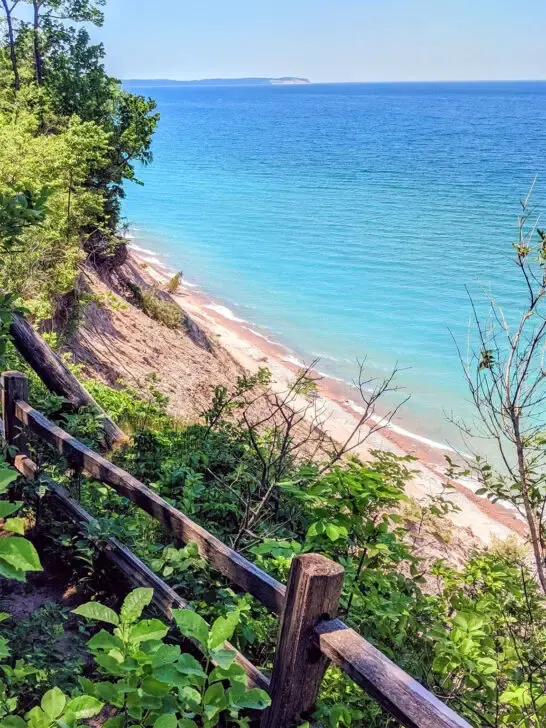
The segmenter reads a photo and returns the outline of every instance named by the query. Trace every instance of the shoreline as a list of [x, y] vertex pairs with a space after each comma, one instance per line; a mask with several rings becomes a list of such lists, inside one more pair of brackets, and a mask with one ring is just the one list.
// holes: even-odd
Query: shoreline
[[[178, 291], [172, 297], [188, 314], [212, 333], [219, 344], [248, 371], [255, 372], [260, 366], [268, 368], [272, 374], [272, 386], [282, 392], [306, 363], [298, 360], [286, 346], [270, 339], [251, 322], [238, 317], [222, 302], [209, 294], [199, 286], [182, 279]], [[411, 455], [416, 460], [409, 465], [417, 473], [407, 487], [408, 495], [420, 501], [428, 495], [439, 495], [444, 491], [446, 463], [445, 455], [456, 455], [454, 449], [411, 431], [400, 424], [400, 417], [373, 434], [352, 451], [363, 459], [370, 458], [370, 450], [381, 449], [390, 451], [399, 456]], [[465, 481], [448, 481], [456, 489], [448, 495], [462, 510], [450, 516], [456, 527], [469, 528], [474, 535], [484, 543], [490, 542], [493, 537], [503, 539], [515, 533], [525, 537], [527, 528], [515, 512], [500, 504], [495, 504], [475, 494], [478, 484], [466, 478]], [[317, 377], [317, 402], [325, 416], [325, 428], [333, 439], [339, 442], [345, 442], [357, 423], [362, 410], [354, 397], [359, 393], [349, 383], [320, 372], [315, 361], [312, 370], [313, 377]], [[142, 248], [129, 238], [127, 242], [131, 257], [141, 266], [145, 265], [147, 273], [160, 286], [164, 286], [176, 272], [156, 252]], [[382, 414], [378, 413], [372, 418], [379, 425]]]

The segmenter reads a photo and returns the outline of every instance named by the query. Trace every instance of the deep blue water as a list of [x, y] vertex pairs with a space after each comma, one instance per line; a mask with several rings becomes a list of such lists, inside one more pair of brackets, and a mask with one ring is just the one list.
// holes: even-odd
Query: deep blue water
[[465, 412], [465, 387], [449, 328], [464, 345], [470, 310], [464, 286], [490, 285], [509, 306], [518, 300], [514, 266], [510, 261], [520, 200], [539, 173], [533, 201], [546, 210], [546, 83], [534, 83], [444, 84], [338, 84], [285, 87], [217, 88], [193, 87], [131, 88], [156, 99], [162, 118], [153, 146], [155, 162], [140, 172], [144, 187], [130, 186], [124, 208], [139, 244], [168, 256], [168, 262], [228, 305], [238, 317], [251, 321], [294, 350], [299, 358], [323, 357], [319, 369], [347, 380], [355, 374], [355, 360], [366, 355], [373, 372], [385, 371], [397, 361], [407, 369], [399, 379], [412, 398], [407, 408], [417, 431], [437, 439], [452, 437], [442, 411]]

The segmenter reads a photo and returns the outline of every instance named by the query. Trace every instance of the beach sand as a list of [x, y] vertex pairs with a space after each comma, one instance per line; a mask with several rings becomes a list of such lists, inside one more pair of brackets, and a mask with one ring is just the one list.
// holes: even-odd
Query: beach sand
[[[270, 340], [253, 325], [236, 317], [227, 307], [198, 288], [183, 281], [173, 298], [196, 322], [248, 372], [252, 373], [265, 366], [272, 372], [272, 388], [279, 392], [285, 392], [297, 373], [313, 362], [299, 362], [290, 351], [280, 344]], [[394, 420], [379, 431], [372, 434], [353, 451], [365, 460], [372, 449], [388, 450], [400, 456], [410, 455], [417, 459], [411, 465], [416, 474], [407, 487], [408, 495], [425, 504], [428, 495], [434, 496], [445, 494], [446, 454], [458, 459], [452, 449], [410, 432]], [[458, 506], [459, 511], [449, 516], [457, 529], [465, 529], [476, 539], [485, 544], [490, 543], [493, 538], [504, 539], [513, 534], [526, 537], [526, 525], [513, 510], [476, 495], [477, 484], [469, 480], [451, 482], [454, 489], [449, 492], [449, 499]], [[346, 442], [357, 424], [359, 404], [354, 389], [347, 384], [312, 371], [317, 378], [318, 395], [317, 400], [328, 435], [338, 442]], [[159, 287], [164, 286], [175, 273], [151, 252], [130, 244], [131, 257]], [[382, 414], [376, 413], [376, 425]]]

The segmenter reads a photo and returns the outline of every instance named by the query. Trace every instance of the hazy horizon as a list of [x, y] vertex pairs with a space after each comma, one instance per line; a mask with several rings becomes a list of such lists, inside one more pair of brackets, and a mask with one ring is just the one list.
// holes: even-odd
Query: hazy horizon
[[456, 3], [438, 3], [434, 0], [385, 0], [379, 3], [368, 0], [345, 0], [341, 5], [325, 0], [279, 0], [257, 4], [247, 0], [235, 0], [228, 4], [215, 0], [206, 4], [158, 0], [151, 12], [145, 0], [109, 0], [106, 6], [104, 28], [92, 30], [93, 37], [105, 43], [108, 71], [120, 78], [194, 80], [198, 79], [285, 76], [307, 77], [315, 83], [546, 80], [546, 44], [533, 40], [541, 27], [546, 27], [546, 4], [538, 0], [522, 0], [517, 5], [511, 0], [460, 0]]

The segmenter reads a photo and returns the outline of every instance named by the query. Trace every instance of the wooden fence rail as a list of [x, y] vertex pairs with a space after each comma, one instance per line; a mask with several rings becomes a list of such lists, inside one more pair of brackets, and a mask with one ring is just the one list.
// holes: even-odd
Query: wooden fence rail
[[[222, 542], [125, 471], [114, 465], [51, 422], [28, 404], [28, 386], [25, 376], [15, 371], [2, 374], [2, 395], [3, 431], [6, 445], [18, 447], [20, 454], [13, 458], [14, 466], [27, 477], [36, 476], [36, 465], [24, 454], [27, 431], [48, 443], [64, 456], [71, 466], [84, 470], [97, 480], [108, 485], [163, 524], [180, 542], [195, 542], [201, 556], [208, 564], [281, 617], [271, 681], [241, 654], [237, 652], [237, 661], [245, 669], [250, 683], [268, 690], [272, 700], [271, 707], [262, 715], [261, 728], [291, 728], [312, 711], [327, 666], [330, 661], [337, 665], [406, 728], [470, 728], [468, 723], [336, 617], [343, 581], [343, 567], [320, 555], [306, 554], [295, 557], [286, 587]], [[168, 617], [172, 606], [188, 606], [177, 594], [124, 546], [114, 539], [109, 539], [108, 557], [132, 583], [152, 586], [157, 592], [155, 605]], [[72, 520], [90, 522], [91, 516], [58, 485], [51, 484], [52, 496]]]

